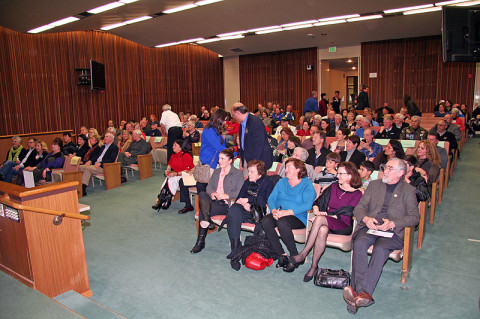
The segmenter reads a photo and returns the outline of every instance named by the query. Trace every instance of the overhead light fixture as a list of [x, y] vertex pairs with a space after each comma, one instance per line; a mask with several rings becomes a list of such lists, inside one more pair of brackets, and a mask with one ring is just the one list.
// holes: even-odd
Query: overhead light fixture
[[432, 12], [437, 11], [441, 11], [442, 9], [442, 7], [432, 7], [430, 8], [422, 9], [407, 11], [403, 12], [404, 15], [410, 15], [424, 13]]
[[354, 66], [353, 65], [352, 70], [356, 70], [358, 68]]
[[118, 23], [110, 25], [103, 27], [100, 28], [100, 29], [105, 31], [120, 27], [124, 26], [127, 24], [124, 22], [120, 22], [122, 23]]
[[348, 21], [344, 19], [342, 20], [337, 20], [322, 22], [315, 23], [314, 26], [320, 26], [336, 24], [345, 23]]
[[347, 22], [352, 22], [368, 20], [375, 19], [383, 18], [383, 16], [381, 15], [370, 15], [368, 16], [362, 16], [360, 17], [347, 19]]
[[345, 19], [351, 18], [360, 17], [360, 14], [349, 14], [351, 15], [346, 15], [334, 17], [324, 18], [317, 20], [320, 22], [330, 21], [334, 20]]
[[31, 30], [27, 31], [29, 33], [39, 33], [53, 28], [56, 26], [50, 25], [43, 25], [45, 26], [41, 26]]
[[454, 5], [457, 6], [462, 6], [460, 7], [467, 6], [471, 6], [480, 4], [480, 1], [468, 1], [470, 2], [461, 3]]
[[151, 16], [143, 16], [141, 17], [136, 18], [129, 20], [125, 21], [126, 24], [131, 24], [147, 20], [154, 18]]
[[87, 12], [92, 14], [96, 14], [113, 9], [121, 6], [125, 5], [125, 3], [117, 1], [118, 2], [114, 2], [95, 8], [87, 11]]
[[444, 6], [454, 4], [465, 2], [468, 2], [472, 0], [451, 0], [449, 1], [445, 1], [437, 3], [434, 4], [437, 6]]
[[195, 3], [196, 5], [201, 6], [202, 6], [214, 3], [224, 1], [222, 0], [202, 0], [204, 1], [199, 1]]
[[431, 7], [434, 5], [432, 4], [428, 4], [424, 5], [421, 5], [409, 7], [400, 8], [385, 10], [382, 11], [387, 14], [401, 12], [413, 10], [426, 8]]
[[210, 38], [212, 39], [201, 40], [203, 41], [198, 41], [197, 44], [204, 44], [214, 42], [221, 41], [221, 39], [219, 38]]
[[220, 54], [219, 55], [218, 53], [218, 57], [221, 58], [224, 56]]
[[349, 59], [345, 62], [350, 63], [352, 63], [355, 62], [351, 59]]
[[120, 0], [118, 1], [126, 4], [128, 4], [133, 3], [138, 1], [140, 0]]
[[197, 5], [195, 4], [190, 4], [186, 5], [170, 9], [162, 11], [164, 12], [162, 13], [168, 14], [182, 11], [190, 9], [197, 7]]
[[242, 34], [248, 32], [246, 31], [235, 31], [237, 32], [232, 32], [220, 34], [216, 35], [219, 37], [228, 37], [230, 36]]
[[255, 32], [255, 34], [264, 34], [277, 32], [284, 31], [282, 28], [277, 28], [275, 29], [271, 29], [260, 31]]
[[79, 18], [75, 17], [68, 17], [51, 23], [48, 25], [59, 26], [73, 22], [79, 20]]
[[283, 28], [285, 31], [299, 29], [308, 28], [313, 27], [313, 24], [305, 24], [301, 25], [298, 25], [289, 27], [285, 27]]
[[205, 40], [204, 38], [195, 38], [191, 39], [179, 41], [180, 44], [189, 43], [200, 41]]
[[129, 20], [123, 22], [110, 25], [100, 28], [100, 29], [105, 31], [120, 27], [130, 24], [131, 24], [154, 18], [151, 16], [143, 16], [141, 17], [140, 17]]
[[171, 42], [173, 43], [169, 43], [157, 45], [155, 47], [159, 48], [164, 47], [172, 46], [180, 44], [179, 42]]
[[277, 25], [276, 26], [272, 26], [256, 28], [247, 30], [247, 32], [255, 32], [267, 30], [273, 29], [277, 29], [281, 27]]
[[243, 35], [239, 34], [241, 35], [235, 35], [223, 37], [220, 38], [220, 40], [228, 40], [235, 39], [244, 38], [244, 35]]
[[317, 22], [317, 20], [306, 20], [308, 21], [297, 22], [285, 24], [282, 24], [281, 27], [291, 27], [295, 26], [308, 24], [312, 24]]

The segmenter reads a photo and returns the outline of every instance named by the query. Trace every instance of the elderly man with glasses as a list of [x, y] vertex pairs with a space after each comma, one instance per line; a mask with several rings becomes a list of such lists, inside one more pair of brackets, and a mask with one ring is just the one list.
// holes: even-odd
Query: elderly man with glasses
[[[407, 169], [406, 164], [402, 159], [393, 158], [387, 162], [382, 180], [371, 181], [364, 194], [355, 208], [353, 213], [359, 223], [353, 235], [352, 286], [345, 287], [343, 295], [347, 305], [347, 310], [351, 313], [356, 313], [359, 307], [367, 307], [374, 303], [372, 295], [382, 272], [383, 266], [392, 251], [403, 248], [404, 234], [405, 227], [417, 225], [420, 217], [414, 187], [408, 184], [404, 179]], [[369, 261], [367, 251], [371, 245], [375, 245]]]

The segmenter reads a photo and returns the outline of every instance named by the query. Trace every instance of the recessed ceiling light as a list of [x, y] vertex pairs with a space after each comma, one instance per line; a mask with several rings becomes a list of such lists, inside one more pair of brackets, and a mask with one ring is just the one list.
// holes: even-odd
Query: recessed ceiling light
[[470, 2], [461, 3], [454, 5], [457, 6], [471, 6], [480, 4], [480, 1], [468, 1]]
[[324, 18], [317, 20], [320, 22], [322, 22], [334, 20], [345, 19], [357, 17], [360, 17], [360, 14], [349, 14], [351, 15], [346, 15], [334, 17]]
[[451, 1], [446, 1], [435, 3], [436, 6], [445, 6], [447, 5], [459, 3], [471, 1], [469, 0], [449, 0]]
[[220, 40], [228, 40], [235, 39], [244, 38], [244, 36], [240, 34], [241, 35], [234, 35], [225, 37], [221, 37]]
[[41, 26], [31, 30], [27, 31], [29, 33], [39, 33], [53, 28], [56, 26], [50, 25], [43, 25], [45, 26]]
[[336, 24], [346, 23], [348, 21], [343, 19], [344, 20], [337, 20], [322, 22], [315, 23], [314, 26], [320, 26]]
[[442, 10], [442, 7], [433, 7], [429, 8], [416, 10], [406, 11], [402, 13], [405, 15], [410, 15], [424, 13], [438, 11]]
[[350, 63], [352, 63], [355, 62], [351, 59], [349, 59], [345, 62]]
[[216, 35], [219, 37], [226, 37], [236, 35], [242, 34], [248, 32], [246, 31], [234, 31], [236, 32], [232, 32], [220, 34]]
[[96, 14], [113, 9], [122, 6], [126, 4], [122, 2], [113, 2], [108, 4], [92, 9], [87, 11], [87, 12], [92, 14]]
[[368, 16], [364, 16], [355, 18], [347, 19], [347, 22], [352, 22], [368, 20], [375, 19], [383, 18], [383, 16], [381, 15], [370, 15]]
[[313, 27], [313, 24], [302, 24], [304, 25], [300, 25], [288, 27], [283, 28], [285, 31], [298, 29], [307, 28]]
[[412, 10], [421, 9], [431, 7], [434, 5], [432, 4], [427, 4], [425, 5], [421, 5], [408, 7], [392, 9], [387, 10], [383, 10], [383, 12], [387, 14], [392, 13], [407, 11]]
[[48, 25], [59, 26], [73, 22], [79, 20], [79, 18], [75, 17], [68, 17], [51, 23]]
[[277, 25], [276, 26], [272, 26], [256, 28], [247, 30], [249, 32], [255, 32], [267, 30], [273, 29], [277, 29], [281, 27]]
[[140, 0], [120, 0], [118, 1], [126, 4], [128, 4], [139, 1]]
[[152, 16], [143, 16], [141, 17], [136, 18], [129, 20], [125, 21], [126, 24], [131, 24], [147, 20], [152, 19]]
[[187, 43], [195, 42], [205, 40], [204, 38], [195, 38], [191, 39], [179, 41], [180, 44]]
[[126, 24], [125, 22], [120, 22], [122, 23], [118, 23], [110, 25], [103, 27], [100, 28], [100, 29], [105, 31], [109, 30], [123, 26], [127, 25]]
[[271, 29], [260, 31], [254, 32], [257, 34], [264, 34], [277, 32], [284, 31], [282, 28], [278, 28], [276, 29]]
[[173, 42], [171, 43], [161, 44], [154, 47], [160, 48], [163, 47], [172, 46], [180, 44], [179, 42]]
[[210, 4], [223, 1], [224, 0], [202, 0], [204, 1], [199, 1], [195, 3], [196, 5], [201, 6]]
[[162, 11], [164, 12], [162, 13], [168, 14], [177, 12], [186, 10], [197, 7], [197, 5], [195, 4], [190, 4], [186, 5], [170, 9]]
[[312, 24], [317, 22], [317, 20], [306, 20], [308, 21], [294, 22], [295, 23], [282, 24], [281, 27], [289, 27], [301, 25], [308, 24]]
[[196, 42], [198, 43], [196, 44], [202, 44], [214, 42], [221, 41], [221, 39], [219, 38], [211, 38], [213, 39], [208, 39]]
[[354, 66], [353, 65], [352, 70], [356, 70], [358, 68]]

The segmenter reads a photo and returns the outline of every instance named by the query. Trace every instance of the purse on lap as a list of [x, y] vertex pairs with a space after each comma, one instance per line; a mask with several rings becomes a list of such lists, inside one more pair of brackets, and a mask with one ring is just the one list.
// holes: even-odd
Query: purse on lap
[[195, 167], [193, 174], [193, 176], [197, 182], [201, 183], [205, 183], [205, 184], [209, 182], [211, 175], [211, 166], [215, 158], [216, 154], [215, 154], [210, 164], [202, 164], [199, 162]]
[[342, 289], [350, 285], [351, 277], [350, 273], [342, 269], [338, 270], [329, 269], [323, 268], [319, 268], [316, 272], [314, 276], [314, 284], [317, 286], [329, 288]]

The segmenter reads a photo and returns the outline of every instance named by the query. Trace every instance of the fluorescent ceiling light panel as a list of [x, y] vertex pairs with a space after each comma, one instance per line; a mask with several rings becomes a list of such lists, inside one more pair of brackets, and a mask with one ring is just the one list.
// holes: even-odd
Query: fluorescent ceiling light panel
[[282, 28], [278, 28], [276, 29], [272, 29], [266, 30], [255, 32], [255, 34], [264, 34], [277, 32], [284, 31]]
[[150, 19], [152, 19], [152, 16], [143, 16], [141, 17], [136, 18], [129, 20], [128, 20], [123, 23], [127, 24], [131, 24], [143, 21]]
[[162, 13], [168, 14], [177, 12], [186, 10], [197, 7], [197, 5], [195, 4], [190, 4], [186, 5], [170, 9], [162, 11], [164, 12]]
[[480, 1], [471, 1], [467, 2], [454, 5], [456, 6], [471, 6], [480, 4]]
[[199, 41], [206, 40], [203, 38], [194, 38], [192, 39], [184, 40], [179, 42], [180, 44], [187, 43], [197, 42]]
[[214, 3], [224, 1], [222, 0], [202, 0], [204, 1], [199, 1], [195, 3], [196, 5], [201, 6], [202, 6]]
[[291, 27], [301, 25], [308, 24], [312, 24], [317, 22], [317, 20], [306, 20], [308, 21], [297, 22], [285, 24], [282, 24], [281, 27]]
[[313, 24], [302, 24], [304, 25], [300, 25], [288, 27], [283, 28], [285, 31], [298, 29], [307, 28], [313, 27]]
[[172, 46], [180, 44], [179, 42], [173, 42], [171, 43], [161, 44], [154, 47], [160, 48], [163, 47]]
[[375, 19], [383, 18], [383, 16], [381, 15], [370, 15], [368, 16], [359, 17], [355, 18], [347, 19], [347, 22], [352, 22], [368, 20]]
[[407, 11], [412, 10], [421, 9], [431, 7], [434, 5], [432, 4], [425, 4], [427, 5], [423, 5], [408, 7], [394, 9], [384, 10], [383, 12], [387, 14], [392, 13]]
[[120, 0], [118, 1], [126, 4], [128, 4], [133, 3], [138, 1], [140, 0]]
[[125, 3], [119, 2], [113, 2], [108, 4], [92, 9], [87, 11], [87, 12], [92, 14], [96, 14], [113, 9], [121, 6], [125, 5]]
[[257, 28], [246, 30], [249, 32], [255, 32], [267, 30], [273, 29], [277, 29], [281, 27], [277, 25], [276, 26], [272, 26]]
[[360, 14], [353, 14], [349, 15], [346, 15], [334, 17], [324, 18], [317, 20], [320, 22], [330, 21], [334, 20], [345, 19], [351, 18], [360, 17]]
[[232, 35], [234, 36], [222, 37], [221, 36], [220, 40], [228, 40], [235, 39], [244, 38], [244, 36], [242, 35]]
[[336, 24], [345, 23], [348, 21], [344, 19], [341, 20], [337, 20], [322, 22], [315, 23], [314, 26], [320, 26]]
[[445, 1], [437, 3], [434, 4], [437, 6], [444, 6], [452, 4], [462, 3], [463, 2], [467, 2], [471, 0], [451, 0], [449, 1]]
[[406, 11], [402, 13], [405, 15], [410, 15], [424, 13], [432, 12], [437, 11], [441, 11], [442, 9], [442, 7], [431, 7], [433, 8], [429, 8], [416, 10]]
[[100, 29], [105, 31], [120, 27], [126, 25], [126, 23], [124, 22], [120, 23], [110, 25], [103, 27], [100, 28]]
[[73, 17], [68, 17], [51, 23], [48, 25], [59, 26], [73, 22], [79, 20], [79, 18]]
[[211, 38], [213, 39], [208, 39], [196, 42], [198, 43], [196, 44], [203, 44], [207, 43], [216, 42], [222, 40], [219, 38]]
[[56, 26], [50, 25], [43, 25], [45, 26], [41, 26], [31, 30], [27, 31], [29, 33], [39, 33], [53, 28]]
[[235, 35], [239, 35], [248, 32], [246, 31], [235, 31], [237, 32], [232, 32], [220, 34], [216, 35], [219, 37], [226, 37]]

